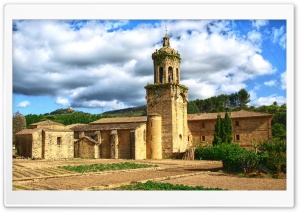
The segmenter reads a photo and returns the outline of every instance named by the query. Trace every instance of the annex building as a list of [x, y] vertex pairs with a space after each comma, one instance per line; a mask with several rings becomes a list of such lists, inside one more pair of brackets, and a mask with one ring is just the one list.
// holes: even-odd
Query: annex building
[[[88, 124], [81, 124], [69, 126], [64, 126], [58, 123], [49, 121], [32, 124], [29, 129], [22, 130], [16, 134], [16, 148], [19, 155], [27, 157], [47, 159], [72, 158], [72, 157], [93, 158], [152, 159], [163, 159], [172, 158], [173, 154], [186, 151], [186, 149], [195, 145], [201, 145], [206, 146], [211, 144], [213, 140], [214, 129], [218, 113], [187, 114], [188, 88], [184, 85], [180, 84], [180, 66], [181, 58], [179, 53], [170, 47], [170, 42], [167, 33], [163, 39], [163, 47], [153, 53], [152, 58], [154, 65], [154, 83], [146, 85], [147, 116], [116, 118], [104, 118]], [[251, 148], [251, 141], [258, 141], [271, 138], [271, 121], [273, 116], [269, 114], [246, 111], [243, 110], [229, 113], [232, 122], [234, 139], [233, 137], [233, 142], [239, 143], [241, 147]], [[220, 113], [223, 119], [226, 113]]]

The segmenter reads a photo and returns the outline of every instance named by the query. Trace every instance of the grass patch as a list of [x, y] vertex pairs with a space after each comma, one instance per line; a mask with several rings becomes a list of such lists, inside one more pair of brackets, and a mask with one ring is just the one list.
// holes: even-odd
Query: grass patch
[[224, 190], [226, 189], [216, 188], [205, 188], [202, 186], [195, 186], [195, 187], [178, 184], [174, 185], [169, 183], [164, 183], [149, 181], [145, 182], [147, 183], [143, 183], [137, 182], [139, 183], [133, 183], [129, 185], [122, 186], [118, 188], [113, 189], [116, 190]]
[[58, 168], [62, 168], [71, 171], [73, 171], [81, 173], [90, 172], [95, 172], [113, 170], [118, 170], [133, 169], [144, 168], [153, 167], [157, 167], [157, 165], [141, 164], [132, 163], [128, 162], [124, 162], [125, 163], [102, 164], [92, 164], [88, 165], [70, 166], [58, 166]]

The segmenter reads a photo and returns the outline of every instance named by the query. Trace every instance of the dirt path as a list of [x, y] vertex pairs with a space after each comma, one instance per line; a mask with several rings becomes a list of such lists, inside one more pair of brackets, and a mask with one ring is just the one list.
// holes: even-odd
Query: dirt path
[[[193, 186], [215, 187], [233, 190], [286, 190], [286, 179], [258, 178], [247, 178], [225, 173], [221, 171], [222, 165], [220, 161], [193, 161], [171, 160], [141, 160], [143, 161], [100, 159], [72, 159], [74, 160], [55, 161], [13, 160], [13, 184], [14, 190], [97, 190], [110, 189], [133, 182], [144, 182], [151, 180], [161, 182], [166, 182], [174, 184], [183, 184]], [[58, 166], [103, 163], [119, 163], [121, 162], [147, 163], [148, 164], [157, 165], [157, 167], [133, 170], [111, 171], [82, 174], [58, 168]]]

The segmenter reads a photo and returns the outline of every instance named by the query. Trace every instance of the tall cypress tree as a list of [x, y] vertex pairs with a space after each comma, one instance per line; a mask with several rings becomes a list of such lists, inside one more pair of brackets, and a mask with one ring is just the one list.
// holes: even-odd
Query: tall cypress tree
[[226, 118], [222, 119], [220, 114], [218, 114], [217, 119], [217, 121], [215, 125], [214, 137], [213, 144], [214, 146], [223, 143], [231, 143], [233, 138], [232, 133], [232, 123], [228, 113], [226, 111], [225, 117]]
[[222, 141], [225, 143], [231, 143], [233, 138], [232, 133], [232, 123], [230, 118], [227, 112], [226, 111], [225, 117], [223, 123], [223, 130]]
[[221, 116], [219, 113], [217, 117], [217, 123], [216, 121], [215, 128], [214, 137], [213, 144], [214, 146], [220, 144], [222, 141], [222, 121]]

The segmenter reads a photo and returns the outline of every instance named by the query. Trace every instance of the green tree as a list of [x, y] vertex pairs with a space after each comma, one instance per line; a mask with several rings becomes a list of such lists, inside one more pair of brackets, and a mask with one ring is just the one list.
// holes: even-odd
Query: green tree
[[284, 166], [286, 166], [286, 139], [273, 138], [271, 139], [266, 141], [262, 141], [260, 145], [259, 149], [262, 153], [263, 158], [265, 158], [265, 164], [269, 169], [274, 170], [276, 171], [277, 177], [278, 178], [279, 178], [279, 174]]
[[217, 121], [215, 125], [214, 137], [213, 144], [214, 146], [219, 144], [222, 143], [222, 121], [221, 116], [222, 115], [218, 114], [217, 119]]
[[199, 113], [199, 109], [194, 101], [190, 101], [192, 102], [188, 102], [187, 107], [187, 113], [190, 114], [194, 114]]
[[223, 134], [222, 139], [224, 143], [231, 143], [233, 138], [232, 133], [232, 123], [230, 118], [227, 112], [226, 111], [225, 117], [223, 123]]
[[272, 125], [272, 136], [277, 137], [281, 139], [287, 138], [286, 137], [286, 128], [283, 124], [277, 123], [276, 123]]
[[246, 108], [248, 103], [250, 102], [250, 95], [245, 89], [241, 89], [238, 93], [238, 100], [240, 108], [241, 109]]
[[21, 113], [17, 112], [14, 114], [13, 115], [13, 144], [15, 144], [15, 138], [16, 133], [26, 128], [26, 120], [25, 118]]
[[234, 94], [229, 95], [229, 99], [230, 107], [234, 109], [235, 108], [238, 106], [238, 94], [236, 93], [232, 93]]
[[214, 137], [213, 144], [214, 146], [223, 143], [231, 143], [232, 141], [233, 136], [232, 135], [232, 123], [228, 113], [226, 111], [225, 116], [225, 117], [226, 118], [222, 119], [220, 114], [218, 114], [217, 119], [217, 121], [215, 125]]

